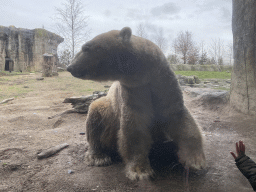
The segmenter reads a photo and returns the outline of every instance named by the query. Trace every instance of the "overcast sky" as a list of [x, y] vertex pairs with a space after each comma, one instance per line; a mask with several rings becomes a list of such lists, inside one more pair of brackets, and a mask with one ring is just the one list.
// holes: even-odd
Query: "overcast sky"
[[[98, 34], [114, 29], [121, 29], [126, 26], [130, 26], [135, 34], [137, 30], [136, 27], [141, 23], [158, 28], [162, 28], [164, 32], [164, 36], [168, 39], [169, 46], [180, 31], [192, 31], [194, 39], [198, 44], [202, 41], [205, 41], [205, 45], [210, 44], [211, 39], [221, 38], [227, 44], [232, 42], [232, 31], [231, 27], [232, 9], [232, 0], [156, 0], [128, 0], [124, 1], [112, 0], [83, 0], [85, 7], [85, 13], [83, 14], [90, 16], [88, 23], [91, 32], [90, 37], [92, 38]], [[51, 18], [55, 12], [55, 7], [61, 7], [61, 4], [66, 0], [45, 0], [41, 1], [37, 0], [0, 0], [0, 25], [7, 26], [13, 25], [18, 28], [26, 28], [31, 29], [44, 27], [46, 29], [54, 32], [54, 22]]]

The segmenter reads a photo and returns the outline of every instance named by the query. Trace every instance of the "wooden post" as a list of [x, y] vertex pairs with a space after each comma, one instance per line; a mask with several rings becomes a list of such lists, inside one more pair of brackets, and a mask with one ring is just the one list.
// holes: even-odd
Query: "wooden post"
[[54, 75], [55, 77], [57, 72], [55, 70], [53, 74], [53, 72], [55, 65], [54, 67], [55, 61], [55, 59], [53, 55], [51, 54], [44, 54], [43, 57], [44, 57], [43, 62], [43, 66], [42, 64], [43, 70], [42, 76], [45, 77], [52, 77]]

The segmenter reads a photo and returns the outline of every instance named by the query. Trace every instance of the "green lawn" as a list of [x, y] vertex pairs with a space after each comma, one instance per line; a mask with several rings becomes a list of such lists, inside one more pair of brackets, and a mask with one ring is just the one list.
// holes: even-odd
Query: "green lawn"
[[179, 74], [185, 76], [190, 76], [195, 75], [199, 77], [199, 79], [231, 79], [231, 73], [225, 72], [206, 71], [175, 71], [174, 70], [175, 74]]

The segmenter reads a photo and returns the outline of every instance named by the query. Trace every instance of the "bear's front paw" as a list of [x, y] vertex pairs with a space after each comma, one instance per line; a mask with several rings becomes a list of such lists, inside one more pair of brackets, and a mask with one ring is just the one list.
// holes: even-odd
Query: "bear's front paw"
[[129, 179], [134, 180], [146, 180], [150, 179], [154, 177], [154, 172], [150, 166], [151, 165], [146, 165], [140, 166], [142, 165], [127, 165], [127, 170], [126, 175]]
[[85, 156], [85, 160], [88, 165], [93, 166], [106, 166], [112, 164], [111, 156], [110, 158], [108, 155], [104, 154], [95, 154], [93, 153], [88, 151]]
[[188, 149], [180, 149], [178, 153], [179, 158], [179, 162], [184, 166], [186, 166], [192, 169], [193, 170], [198, 170], [202, 169], [206, 166], [206, 162], [204, 152], [201, 150], [191, 150], [191, 151]]

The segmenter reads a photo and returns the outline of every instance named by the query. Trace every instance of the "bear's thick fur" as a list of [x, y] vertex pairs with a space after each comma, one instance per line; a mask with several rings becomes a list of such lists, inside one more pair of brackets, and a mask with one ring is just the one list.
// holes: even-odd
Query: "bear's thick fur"
[[178, 150], [179, 161], [185, 166], [196, 169], [201, 169], [205, 164], [205, 159], [202, 142], [202, 137], [199, 129], [192, 116], [184, 105], [182, 93], [174, 73], [170, 69], [163, 53], [155, 44], [148, 40], [132, 35], [131, 28], [125, 27], [121, 31], [115, 30], [99, 35], [82, 46], [82, 50], [77, 54], [72, 63], [67, 69], [74, 76], [79, 78], [100, 81], [115, 80], [106, 97], [103, 97], [95, 101], [90, 105], [88, 115], [86, 121], [86, 128], [87, 140], [89, 143], [89, 149], [86, 156], [90, 164], [98, 166], [111, 164], [111, 155], [118, 153], [126, 165], [127, 172], [127, 177], [133, 180], [147, 178], [153, 175], [148, 156], [153, 143], [161, 143], [167, 140], [172, 140], [178, 145], [179, 151]]

